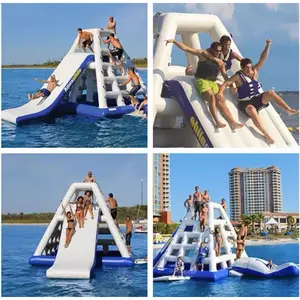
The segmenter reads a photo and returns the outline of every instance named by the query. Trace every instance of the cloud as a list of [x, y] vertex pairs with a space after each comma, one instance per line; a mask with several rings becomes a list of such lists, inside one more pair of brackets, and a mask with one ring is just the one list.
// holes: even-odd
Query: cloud
[[290, 39], [290, 40], [294, 41], [298, 41], [299, 39], [299, 23], [297, 22], [293, 22], [295, 23], [290, 23], [284, 24], [281, 26], [281, 30], [282, 30], [287, 34]]
[[281, 4], [277, 3], [267, 3], [265, 4], [268, 9], [276, 12], [279, 10], [279, 5]]

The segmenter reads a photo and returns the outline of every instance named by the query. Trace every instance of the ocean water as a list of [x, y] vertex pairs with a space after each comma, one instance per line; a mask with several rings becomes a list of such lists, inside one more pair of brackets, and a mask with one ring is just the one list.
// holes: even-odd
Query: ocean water
[[[179, 281], [170, 283], [162, 282], [154, 282], [153, 290], [156, 297], [299, 297], [299, 278], [261, 279], [237, 277], [229, 277], [215, 282], [190, 280], [186, 281]], [[299, 244], [281, 244], [282, 245], [247, 246], [246, 250], [249, 257], [258, 257], [266, 260], [273, 259], [274, 264], [280, 264], [288, 262], [293, 262], [299, 264]]]
[[[66, 148], [70, 147], [74, 148], [89, 147], [112, 147], [116, 148], [139, 147], [147, 147], [147, 120], [143, 120], [139, 117], [125, 116], [119, 119], [108, 119], [96, 120], [96, 119], [77, 115], [73, 116], [69, 115], [62, 118], [58, 118], [51, 123], [41, 123], [22, 126], [16, 126], [7, 122], [2, 122], [2, 147], [13, 148], [18, 147], [22, 148], [45, 147], [62, 147]], [[42, 78], [48, 78], [52, 71], [51, 69], [2, 69], [2, 110], [20, 106], [24, 104], [28, 101], [27, 96], [28, 92], [33, 92], [39, 89], [41, 85], [32, 79], [35, 77]], [[140, 70], [139, 72], [146, 85], [147, 81], [147, 70]]]
[[[127, 297], [147, 297], [147, 265], [137, 265], [133, 267], [125, 267], [121, 268], [111, 267], [104, 267], [95, 270], [92, 280], [70, 280], [48, 279], [46, 276], [47, 267], [33, 267], [28, 264], [28, 260], [35, 250], [37, 245], [46, 229], [46, 225], [2, 225], [2, 291], [1, 296], [6, 297], [52, 297], [56, 296], [81, 297], [118, 297], [122, 296]], [[143, 234], [133, 234], [132, 240], [132, 248], [135, 258], [143, 258], [147, 256], [147, 237]]]

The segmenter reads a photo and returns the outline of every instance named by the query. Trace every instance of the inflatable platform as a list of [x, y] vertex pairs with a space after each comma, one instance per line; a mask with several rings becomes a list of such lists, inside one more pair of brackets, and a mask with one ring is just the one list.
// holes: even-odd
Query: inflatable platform
[[[128, 77], [127, 68], [135, 66], [125, 51], [123, 52], [122, 63], [124, 71], [121, 75], [116, 65], [109, 62], [109, 51], [106, 46], [101, 44], [101, 39], [106, 37], [112, 32], [108, 30], [99, 28], [97, 29], [85, 29], [93, 34], [94, 40], [93, 44], [95, 53], [81, 53], [77, 51], [78, 36], [69, 51], [51, 75], [55, 75], [58, 81], [58, 85], [48, 97], [42, 97], [28, 102], [20, 107], [8, 109], [2, 111], [2, 120], [19, 125], [26, 124], [36, 121], [41, 121], [70, 114], [76, 114], [98, 118], [108, 117], [113, 118], [118, 118], [136, 111], [130, 104], [130, 100], [128, 94], [132, 87], [132, 83], [119, 87], [118, 85], [126, 81]], [[147, 93], [146, 87], [138, 73], [139, 78], [142, 88], [137, 92], [137, 96], [141, 101]], [[46, 84], [41, 87], [45, 88]]]
[[[102, 266], [123, 266], [128, 267], [134, 265], [134, 261], [127, 249], [123, 235], [112, 219], [110, 212], [106, 204], [104, 197], [96, 183], [80, 183], [72, 183], [66, 194], [59, 206], [52, 220], [49, 224], [34, 253], [29, 260], [30, 265], [51, 267], [46, 272], [48, 278], [61, 278], [86, 279], [90, 278], [94, 268]], [[84, 228], [80, 228], [75, 224], [75, 232], [68, 247], [64, 247], [66, 234], [67, 222], [63, 214], [63, 210], [61, 204], [65, 207], [76, 200], [81, 193], [90, 190], [93, 192], [94, 204], [93, 210], [94, 218], [92, 219], [88, 211]], [[72, 204], [72, 209], [75, 214], [75, 204]]]

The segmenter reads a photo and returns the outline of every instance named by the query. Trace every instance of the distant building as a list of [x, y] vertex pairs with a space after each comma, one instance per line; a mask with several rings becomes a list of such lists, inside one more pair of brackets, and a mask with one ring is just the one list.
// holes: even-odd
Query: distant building
[[229, 174], [230, 196], [230, 212], [231, 220], [235, 221], [239, 221], [242, 214], [254, 214], [258, 213], [271, 212], [273, 213], [282, 211], [281, 173], [280, 170], [274, 166], [272, 166], [265, 169], [263, 168], [253, 168], [244, 170], [238, 167], [231, 170]]
[[299, 229], [299, 213], [292, 213], [278, 212], [276, 213], [264, 212], [265, 219], [264, 220], [265, 223], [271, 219], [272, 217], [278, 223], [279, 232], [280, 231], [287, 229], [288, 225], [288, 221], [287, 220], [289, 216], [293, 217], [294, 221], [295, 219], [294, 227]]
[[154, 154], [153, 157], [153, 218], [154, 222], [160, 221], [166, 223], [171, 223], [170, 214], [170, 154], [165, 154], [159, 153], [161, 154]]

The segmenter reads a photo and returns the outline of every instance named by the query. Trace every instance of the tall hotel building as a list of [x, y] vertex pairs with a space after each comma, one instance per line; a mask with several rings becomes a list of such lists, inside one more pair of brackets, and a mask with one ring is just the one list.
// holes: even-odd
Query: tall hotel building
[[166, 223], [171, 223], [170, 216], [170, 154], [159, 154], [154, 154], [153, 159], [153, 211], [154, 221], [158, 221]]
[[279, 169], [273, 166], [264, 169], [264, 168], [245, 169], [245, 170], [238, 167], [231, 170], [229, 174], [230, 194], [230, 218], [234, 221], [239, 221], [242, 214], [253, 214], [267, 212], [273, 213], [282, 211], [281, 173]]

